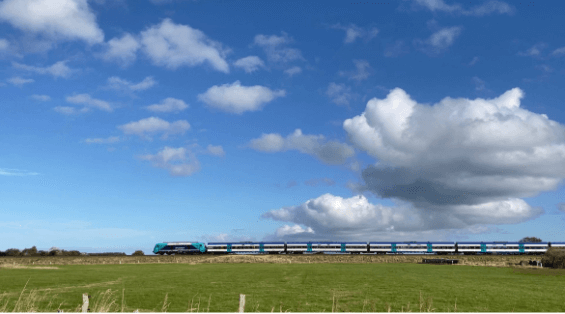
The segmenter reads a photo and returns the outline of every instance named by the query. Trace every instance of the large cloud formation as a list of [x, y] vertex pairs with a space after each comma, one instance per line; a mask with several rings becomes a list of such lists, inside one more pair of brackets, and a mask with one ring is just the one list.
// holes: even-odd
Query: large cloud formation
[[[521, 198], [534, 196], [542, 192], [556, 189], [565, 176], [565, 127], [541, 114], [537, 114], [519, 107], [524, 94], [519, 88], [514, 88], [493, 99], [455, 99], [447, 97], [433, 106], [419, 104], [400, 88], [396, 88], [384, 99], [370, 99], [363, 114], [344, 121], [343, 126], [353, 144], [376, 160], [375, 164], [362, 171], [363, 189], [383, 198], [391, 198], [397, 205], [393, 208], [370, 204], [363, 196], [346, 199], [328, 194], [293, 207], [287, 207], [265, 213], [263, 217], [311, 227], [318, 238], [338, 238], [352, 239], [359, 235], [387, 235], [391, 230], [413, 234], [420, 234], [436, 230], [468, 230], [490, 224], [514, 224], [532, 219], [543, 213], [543, 209], [530, 206]], [[285, 237], [299, 237], [306, 234], [297, 233], [291, 236], [287, 233]]]

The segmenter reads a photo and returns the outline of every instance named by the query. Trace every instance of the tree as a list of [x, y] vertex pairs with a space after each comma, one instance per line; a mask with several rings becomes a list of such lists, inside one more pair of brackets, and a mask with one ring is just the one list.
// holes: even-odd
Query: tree
[[137, 250], [131, 255], [134, 256], [144, 256], [144, 252], [141, 250]]
[[518, 242], [527, 242], [538, 243], [543, 241], [539, 238], [535, 237], [525, 237]]
[[20, 256], [21, 254], [20, 250], [16, 248], [12, 248], [10, 249], [9, 249], [5, 251], [7, 257], [8, 256]]
[[27, 256], [33, 256], [37, 255], [37, 251], [38, 253], [36, 246], [31, 247], [33, 248], [27, 248], [22, 251], [22, 255]]

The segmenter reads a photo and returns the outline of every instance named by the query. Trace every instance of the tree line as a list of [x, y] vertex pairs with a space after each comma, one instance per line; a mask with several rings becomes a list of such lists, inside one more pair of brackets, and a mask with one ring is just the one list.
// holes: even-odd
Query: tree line
[[[39, 250], [34, 246], [20, 251], [19, 249], [15, 248], [11, 248], [4, 251], [0, 251], [0, 256], [20, 257], [24, 257], [57, 256], [125, 256], [126, 254], [122, 252], [115, 252], [93, 253], [87, 253], [81, 252], [77, 250], [64, 250], [54, 247], [46, 251], [44, 250]], [[131, 255], [136, 256], [143, 256], [145, 252], [138, 250]]]

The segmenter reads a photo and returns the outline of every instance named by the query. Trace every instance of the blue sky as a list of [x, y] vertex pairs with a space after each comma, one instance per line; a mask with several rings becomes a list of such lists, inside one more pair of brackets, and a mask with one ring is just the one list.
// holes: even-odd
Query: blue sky
[[561, 1], [495, 1], [408, 0], [384, 2], [319, 1], [5, 0], [0, 1], [0, 236], [0, 250], [29, 247], [77, 249], [88, 252], [149, 250], [160, 241], [318, 240], [355, 241], [461, 240], [515, 241], [529, 235], [548, 241], [564, 241], [565, 116], [563, 109], [565, 74], [565, 30], [560, 13], [565, 7]]

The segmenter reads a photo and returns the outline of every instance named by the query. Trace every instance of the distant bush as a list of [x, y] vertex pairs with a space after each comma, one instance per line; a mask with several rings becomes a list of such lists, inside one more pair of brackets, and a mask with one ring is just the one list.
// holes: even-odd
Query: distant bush
[[6, 256], [6, 253], [4, 251], [0, 251], [0, 256]]
[[546, 252], [543, 256], [541, 261], [544, 267], [561, 268], [565, 268], [565, 249], [562, 249], [551, 247]]
[[134, 256], [144, 256], [144, 252], [141, 250], [137, 250], [131, 255]]
[[80, 256], [81, 254], [81, 252], [77, 250], [65, 251], [67, 250], [62, 250], [61, 255], [66, 256]]
[[27, 248], [25, 249], [21, 252], [23, 256], [36, 256], [37, 254], [37, 250], [36, 246], [31, 247], [33, 248]]
[[7, 257], [8, 256], [21, 256], [22, 254], [19, 249], [15, 248], [10, 248], [12, 249], [9, 249], [5, 251]]

